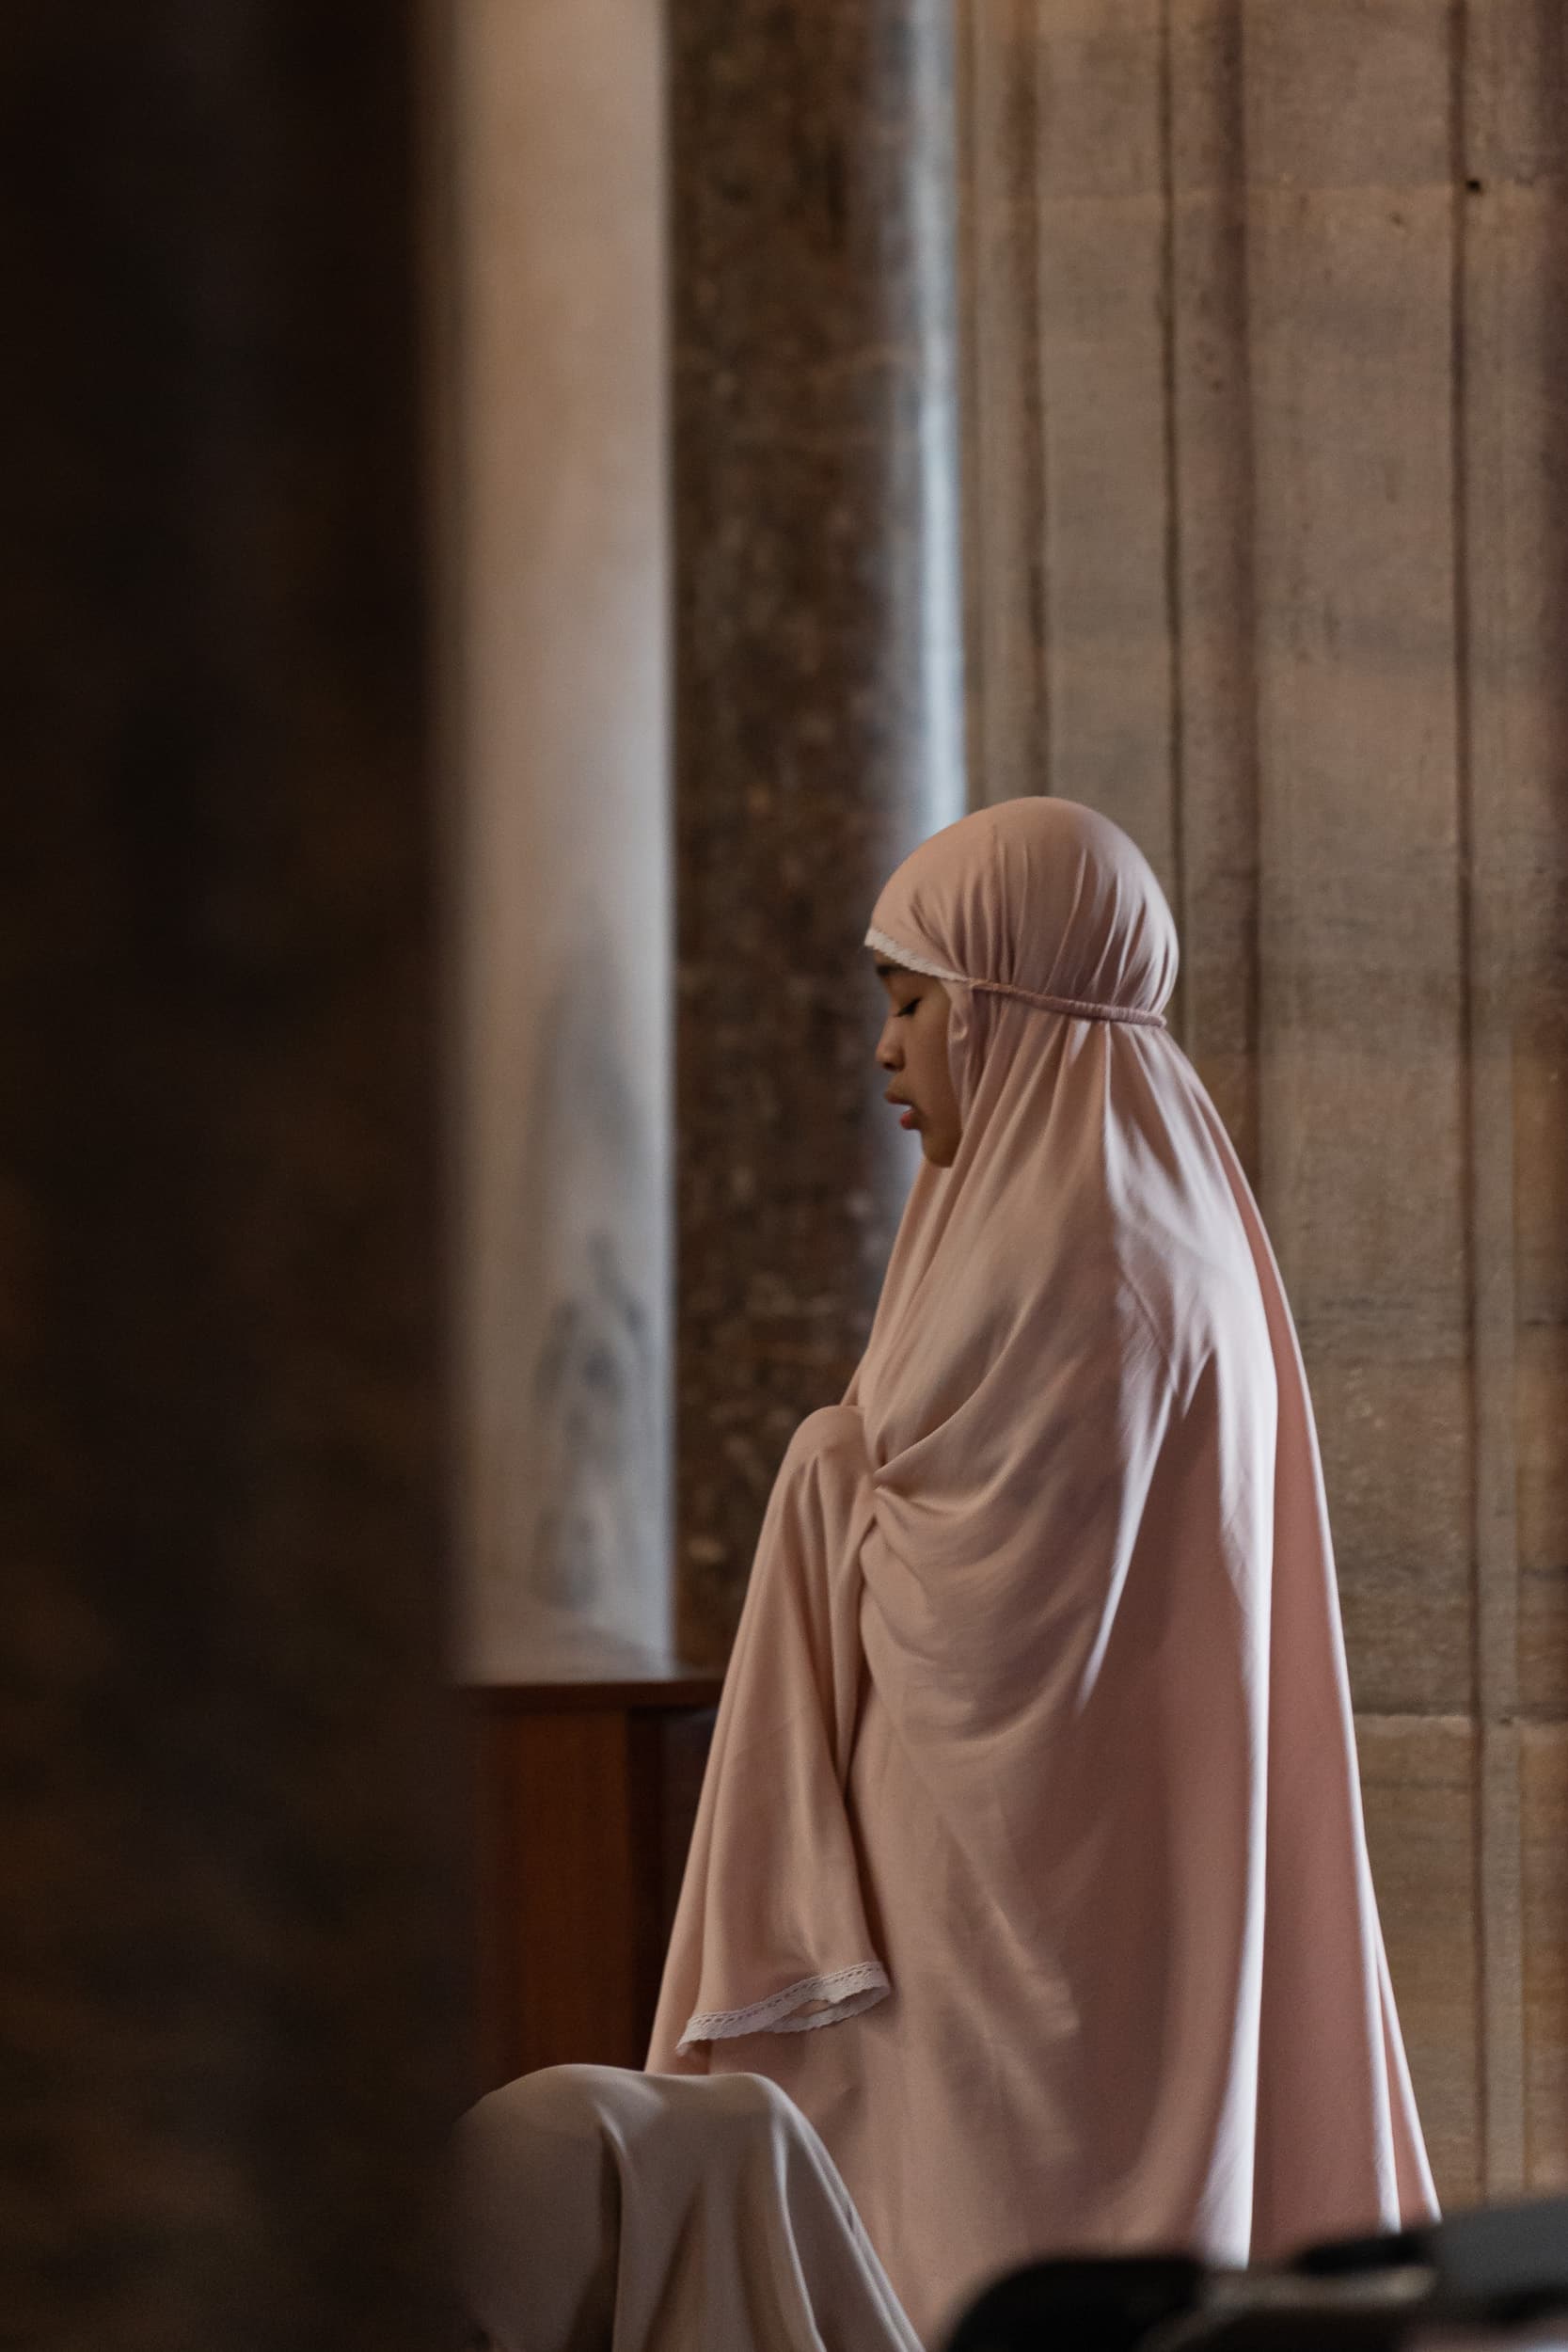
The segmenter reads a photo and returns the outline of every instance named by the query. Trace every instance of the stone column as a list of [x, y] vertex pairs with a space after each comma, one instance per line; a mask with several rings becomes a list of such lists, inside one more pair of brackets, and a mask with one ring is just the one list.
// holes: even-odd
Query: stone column
[[441, 1446], [433, 783], [428, 750], [410, 11], [353, 1], [324, 26], [309, 6], [55, 5], [8, 26], [0, 131], [8, 355], [3, 394], [6, 790], [0, 800], [1, 1017], [6, 1691], [0, 1766], [5, 2331], [19, 2342], [120, 2352], [425, 2350], [444, 2334], [432, 2249], [438, 2153], [460, 2087], [454, 1991], [465, 1914], [449, 1862], [457, 1815], [440, 1673], [446, 1477]]
[[670, 995], [667, 375], [661, 0], [455, 0], [448, 131], [454, 177], [448, 231], [452, 703], [461, 788], [456, 856], [463, 1050], [459, 1120], [467, 1668], [485, 1682], [637, 1669], [670, 1647]]
[[680, 1624], [689, 1655], [723, 1657], [774, 1470], [800, 1418], [841, 1394], [863, 1344], [909, 1171], [869, 1062], [879, 1015], [862, 937], [879, 882], [914, 841], [961, 810], [951, 298], [952, 153], [948, 0], [675, 0], [671, 12], [678, 1011], [678, 1501]]

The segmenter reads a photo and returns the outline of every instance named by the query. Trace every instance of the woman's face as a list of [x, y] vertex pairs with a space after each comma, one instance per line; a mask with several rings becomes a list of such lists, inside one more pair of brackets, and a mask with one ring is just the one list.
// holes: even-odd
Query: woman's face
[[947, 1057], [947, 1035], [950, 1003], [942, 981], [879, 960], [875, 967], [887, 995], [889, 1008], [875, 1058], [890, 1078], [885, 1100], [903, 1108], [901, 1124], [919, 1133], [926, 1159], [937, 1167], [951, 1167], [961, 1136], [961, 1121]]

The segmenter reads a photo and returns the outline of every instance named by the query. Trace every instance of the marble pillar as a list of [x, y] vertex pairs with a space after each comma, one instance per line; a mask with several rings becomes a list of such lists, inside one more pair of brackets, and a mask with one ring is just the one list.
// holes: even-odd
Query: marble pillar
[[799, 1420], [841, 1394], [863, 1343], [910, 1168], [871, 1065], [878, 995], [861, 943], [879, 883], [915, 840], [962, 810], [950, 229], [953, 188], [948, 0], [674, 0], [670, 11], [677, 899], [678, 1564], [682, 1645], [698, 1661], [723, 1659], [775, 1468]]
[[1522, 0], [958, 0], [963, 103], [966, 531], [972, 775], [978, 799], [1044, 789], [1091, 802], [1131, 827], [1164, 878], [1184, 936], [1179, 1025], [1254, 1175], [1297, 1312], [1324, 1446], [1370, 1820], [1392, 1963], [1441, 2189], [1454, 2201], [1568, 2181], [1568, 2022], [1560, 1840], [1568, 1752], [1568, 1301], [1560, 1245], [1568, 1157], [1568, 673], [1560, 644], [1568, 580], [1568, 87], [1559, 11]]
[[54, 5], [10, 22], [0, 105], [0, 217], [8, 294], [0, 431], [6, 478], [0, 845], [5, 1595], [0, 1901], [0, 2330], [15, 2343], [119, 2352], [417, 2352], [449, 2341], [435, 2250], [440, 2147], [459, 2097], [457, 1813], [451, 1702], [439, 1689], [445, 1551], [433, 788], [426, 691], [411, 12], [353, 0], [324, 25], [308, 7]]
[[661, 0], [451, 0], [446, 140], [452, 176], [446, 230], [449, 532], [462, 1073], [458, 1106], [466, 1672], [485, 1682], [653, 1667], [670, 1647], [670, 999], [666, 368]]

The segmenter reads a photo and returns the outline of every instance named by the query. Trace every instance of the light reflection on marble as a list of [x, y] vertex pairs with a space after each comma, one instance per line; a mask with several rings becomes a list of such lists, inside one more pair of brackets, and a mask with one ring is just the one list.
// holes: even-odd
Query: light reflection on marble
[[474, 1], [453, 19], [458, 197], [454, 228], [454, 750], [460, 780], [454, 914], [461, 1017], [456, 1193], [463, 1613], [460, 1668], [481, 1681], [548, 1677], [606, 1642], [658, 1652], [667, 1642], [670, 1022], [668, 539], [661, 13], [646, 0]]
[[667, 1306], [663, 1295], [658, 1160], [644, 1098], [633, 1080], [620, 981], [608, 946], [579, 948], [549, 992], [512, 1191], [515, 1253], [502, 1263], [500, 1308], [492, 1329], [493, 1398], [479, 1474], [480, 1550], [473, 1640], [486, 1679], [564, 1671], [581, 1645], [602, 1657], [605, 1641], [658, 1654], [668, 1645], [668, 1495]]

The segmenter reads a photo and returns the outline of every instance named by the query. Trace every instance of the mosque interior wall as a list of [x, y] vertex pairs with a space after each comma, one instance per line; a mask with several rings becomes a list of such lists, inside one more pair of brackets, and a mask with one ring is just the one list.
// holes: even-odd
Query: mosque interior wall
[[1128, 827], [1150, 854], [1176, 908], [1186, 958], [1175, 1021], [1254, 1178], [1296, 1312], [1317, 1410], [1338, 1558], [1369, 1823], [1394, 1976], [1441, 2189], [1452, 2201], [1568, 2181], [1568, 1299], [1561, 1253], [1568, 1163], [1568, 675], [1560, 646], [1568, 587], [1568, 95], [1559, 18], [1522, 0], [959, 0], [968, 687], [972, 788], [980, 798], [1047, 789], [1088, 802]]

